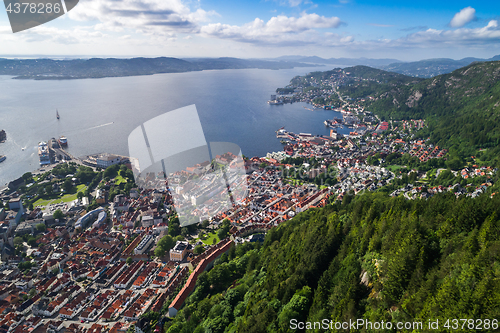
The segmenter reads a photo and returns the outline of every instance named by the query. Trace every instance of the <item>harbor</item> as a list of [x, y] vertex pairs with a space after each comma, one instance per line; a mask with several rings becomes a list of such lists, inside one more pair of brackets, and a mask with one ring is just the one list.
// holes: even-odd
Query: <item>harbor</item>
[[75, 159], [70, 153], [64, 150], [63, 146], [67, 146], [67, 139], [63, 136], [56, 140], [55, 138], [51, 138], [48, 142], [43, 141], [39, 142], [38, 147], [38, 154], [41, 167], [42, 166], [73, 160]]
[[285, 140], [289, 140], [292, 142], [302, 142], [313, 141], [316, 139], [327, 140], [329, 141], [337, 139], [337, 134], [335, 131], [331, 131], [330, 136], [322, 135], [313, 135], [310, 133], [301, 133], [297, 134], [293, 132], [288, 131], [283, 127], [276, 131], [276, 138], [281, 138], [282, 140], [280, 142], [285, 144], [290, 142]]

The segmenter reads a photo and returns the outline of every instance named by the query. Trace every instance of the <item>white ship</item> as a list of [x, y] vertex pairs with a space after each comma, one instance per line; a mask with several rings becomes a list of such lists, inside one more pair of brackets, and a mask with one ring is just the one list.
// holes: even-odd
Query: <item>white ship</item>
[[48, 148], [47, 143], [42, 141], [42, 142], [39, 143], [38, 148], [38, 152], [40, 163], [40, 165], [45, 165], [50, 164], [50, 157]]

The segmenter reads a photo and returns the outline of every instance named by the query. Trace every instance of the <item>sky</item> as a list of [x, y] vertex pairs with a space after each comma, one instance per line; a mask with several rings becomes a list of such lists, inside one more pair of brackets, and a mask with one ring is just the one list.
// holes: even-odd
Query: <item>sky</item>
[[500, 1], [465, 1], [457, 0], [383, 1], [339, 0], [325, 1], [303, 0], [234, 0], [228, 1], [196, 0], [81, 0], [77, 6], [65, 15], [45, 24], [22, 32], [12, 33], [6, 12], [2, 6], [0, 10], [0, 56], [24, 55], [29, 56], [55, 55], [66, 56], [117, 56], [124, 57], [141, 56], [210, 57], [271, 58], [288, 55], [318, 56], [326, 58], [387, 58], [408, 61], [433, 58], [447, 58], [460, 59], [466, 57], [489, 58], [500, 53]]

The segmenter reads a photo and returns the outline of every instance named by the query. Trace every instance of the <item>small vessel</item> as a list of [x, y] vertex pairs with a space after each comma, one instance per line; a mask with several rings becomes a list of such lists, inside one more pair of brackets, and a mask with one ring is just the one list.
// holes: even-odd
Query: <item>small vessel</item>
[[61, 146], [67, 146], [67, 138], [64, 136], [60, 136], [60, 139], [59, 137], [58, 141]]
[[38, 152], [40, 163], [40, 165], [45, 165], [50, 164], [50, 157], [48, 148], [47, 143], [42, 141], [42, 142], [39, 143], [38, 148]]
[[335, 118], [331, 120], [325, 120], [324, 122], [325, 126], [332, 128], [335, 128], [342, 127], [342, 120], [338, 119], [339, 118]]
[[59, 121], [60, 117], [60, 116], [57, 109], [56, 110], [56, 117]]
[[269, 99], [268, 104], [273, 105], [282, 105], [283, 103], [283, 101], [279, 100], [270, 100]]
[[4, 161], [6, 158], [6, 156], [4, 155], [0, 155], [0, 163]]

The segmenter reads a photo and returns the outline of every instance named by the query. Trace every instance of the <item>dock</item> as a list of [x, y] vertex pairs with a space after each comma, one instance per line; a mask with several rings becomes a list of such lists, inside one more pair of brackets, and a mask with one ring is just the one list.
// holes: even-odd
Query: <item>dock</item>
[[63, 160], [67, 161], [75, 159], [71, 154], [63, 149], [59, 144], [55, 138], [52, 138], [49, 142], [48, 144], [50, 156], [51, 163], [55, 163], [55, 160], [61, 161]]

